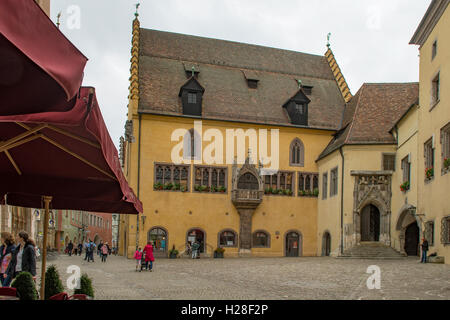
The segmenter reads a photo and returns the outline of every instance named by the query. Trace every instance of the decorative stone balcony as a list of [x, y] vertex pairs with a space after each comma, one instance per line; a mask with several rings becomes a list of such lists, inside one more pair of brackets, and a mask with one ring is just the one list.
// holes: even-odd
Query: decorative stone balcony
[[232, 201], [236, 208], [255, 208], [262, 202], [264, 191], [259, 190], [243, 189], [236, 189], [231, 191], [232, 199]]

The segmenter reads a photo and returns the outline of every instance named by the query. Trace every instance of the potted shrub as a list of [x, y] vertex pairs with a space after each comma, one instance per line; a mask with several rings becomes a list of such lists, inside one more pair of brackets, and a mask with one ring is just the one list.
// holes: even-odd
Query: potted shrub
[[425, 169], [426, 178], [429, 179], [431, 179], [434, 175], [434, 168], [432, 167]]
[[172, 248], [169, 252], [169, 258], [172, 259], [176, 259], [179, 253], [179, 251], [175, 249], [175, 245], [174, 244]]
[[80, 288], [74, 290], [74, 294], [84, 294], [91, 298], [94, 298], [94, 290], [92, 286], [92, 281], [85, 272], [81, 277], [80, 280]]
[[[45, 300], [47, 300], [54, 295], [64, 292], [64, 288], [59, 276], [59, 274], [56, 268], [56, 266], [52, 265], [47, 268], [47, 270], [45, 276]], [[42, 287], [42, 283], [41, 281], [41, 285]]]
[[11, 287], [16, 288], [17, 291], [20, 297], [20, 300], [37, 300], [38, 298], [38, 293], [35, 286], [35, 283], [30, 272], [21, 272], [14, 280], [11, 285]]
[[410, 183], [411, 182], [408, 181], [404, 182], [404, 183], [400, 185], [400, 188], [402, 192], [405, 192], [410, 189]]
[[222, 248], [219, 247], [215, 249], [214, 254], [214, 258], [224, 258], [224, 254], [225, 250], [226, 249]]
[[316, 187], [313, 191], [313, 193], [314, 197], [318, 197], [319, 193], [319, 189], [317, 188]]

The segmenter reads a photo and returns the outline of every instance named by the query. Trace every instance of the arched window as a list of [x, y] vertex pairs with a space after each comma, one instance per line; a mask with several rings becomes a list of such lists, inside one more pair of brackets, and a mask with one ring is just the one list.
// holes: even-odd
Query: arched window
[[201, 146], [202, 140], [201, 142], [201, 137], [199, 133], [193, 129], [191, 129], [185, 134], [183, 142], [183, 159], [200, 160], [201, 158], [201, 153], [202, 151]]
[[262, 230], [258, 230], [253, 233], [252, 240], [252, 247], [269, 248], [270, 246], [270, 236], [267, 232]]
[[239, 178], [238, 183], [238, 189], [245, 189], [258, 190], [259, 188], [259, 183], [256, 177], [251, 173], [247, 172]]
[[222, 247], [236, 247], [237, 245], [237, 234], [232, 230], [224, 230], [219, 233], [219, 246]]
[[150, 229], [148, 233], [148, 241], [152, 241], [154, 246], [154, 250], [156, 251], [163, 252], [167, 251], [167, 231], [159, 227], [155, 227], [151, 229]]
[[298, 166], [303, 167], [304, 165], [304, 146], [302, 142], [299, 138], [295, 138], [292, 142], [290, 146], [290, 158], [289, 163], [290, 161], [290, 166]]

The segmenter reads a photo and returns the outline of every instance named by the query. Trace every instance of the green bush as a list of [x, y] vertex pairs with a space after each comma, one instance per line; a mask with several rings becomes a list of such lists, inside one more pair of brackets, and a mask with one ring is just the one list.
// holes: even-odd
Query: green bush
[[[47, 270], [45, 274], [45, 300], [47, 300], [54, 295], [64, 292], [64, 288], [55, 265], [52, 265], [47, 268]], [[41, 287], [42, 285], [42, 280], [41, 282]]]
[[83, 274], [80, 279], [80, 289], [76, 289], [74, 290], [74, 294], [84, 294], [88, 296], [93, 298], [94, 296], [94, 290], [92, 286], [92, 281], [88, 276], [87, 274]]
[[11, 287], [16, 288], [20, 296], [20, 300], [37, 300], [38, 298], [38, 293], [36, 289], [35, 283], [31, 274], [32, 273], [26, 272], [22, 272], [18, 274], [18, 275], [14, 280], [11, 285]]

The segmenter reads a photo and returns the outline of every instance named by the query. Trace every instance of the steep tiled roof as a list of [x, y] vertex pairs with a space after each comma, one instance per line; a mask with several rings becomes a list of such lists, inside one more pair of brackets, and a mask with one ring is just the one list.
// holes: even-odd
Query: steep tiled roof
[[[340, 126], [345, 103], [339, 87], [331, 70], [326, 57], [253, 45], [144, 29], [140, 29], [139, 68], [139, 112], [172, 115], [182, 115], [181, 99], [177, 96], [181, 86], [187, 81], [186, 72], [194, 65], [196, 71], [200, 71], [198, 75], [198, 81], [205, 88], [202, 117], [210, 119], [228, 120], [269, 124], [291, 125], [288, 116], [282, 105], [298, 91], [297, 79], [301, 79], [304, 85], [313, 86], [309, 108], [309, 127], [337, 130]], [[247, 86], [246, 78], [259, 80], [257, 89], [252, 89]]]
[[352, 144], [387, 144], [396, 142], [390, 131], [392, 127], [403, 115], [418, 99], [419, 87], [418, 83], [381, 83], [377, 84], [364, 84], [357, 93], [346, 106], [343, 118], [342, 128], [318, 158], [320, 159], [338, 149], [343, 145]]

